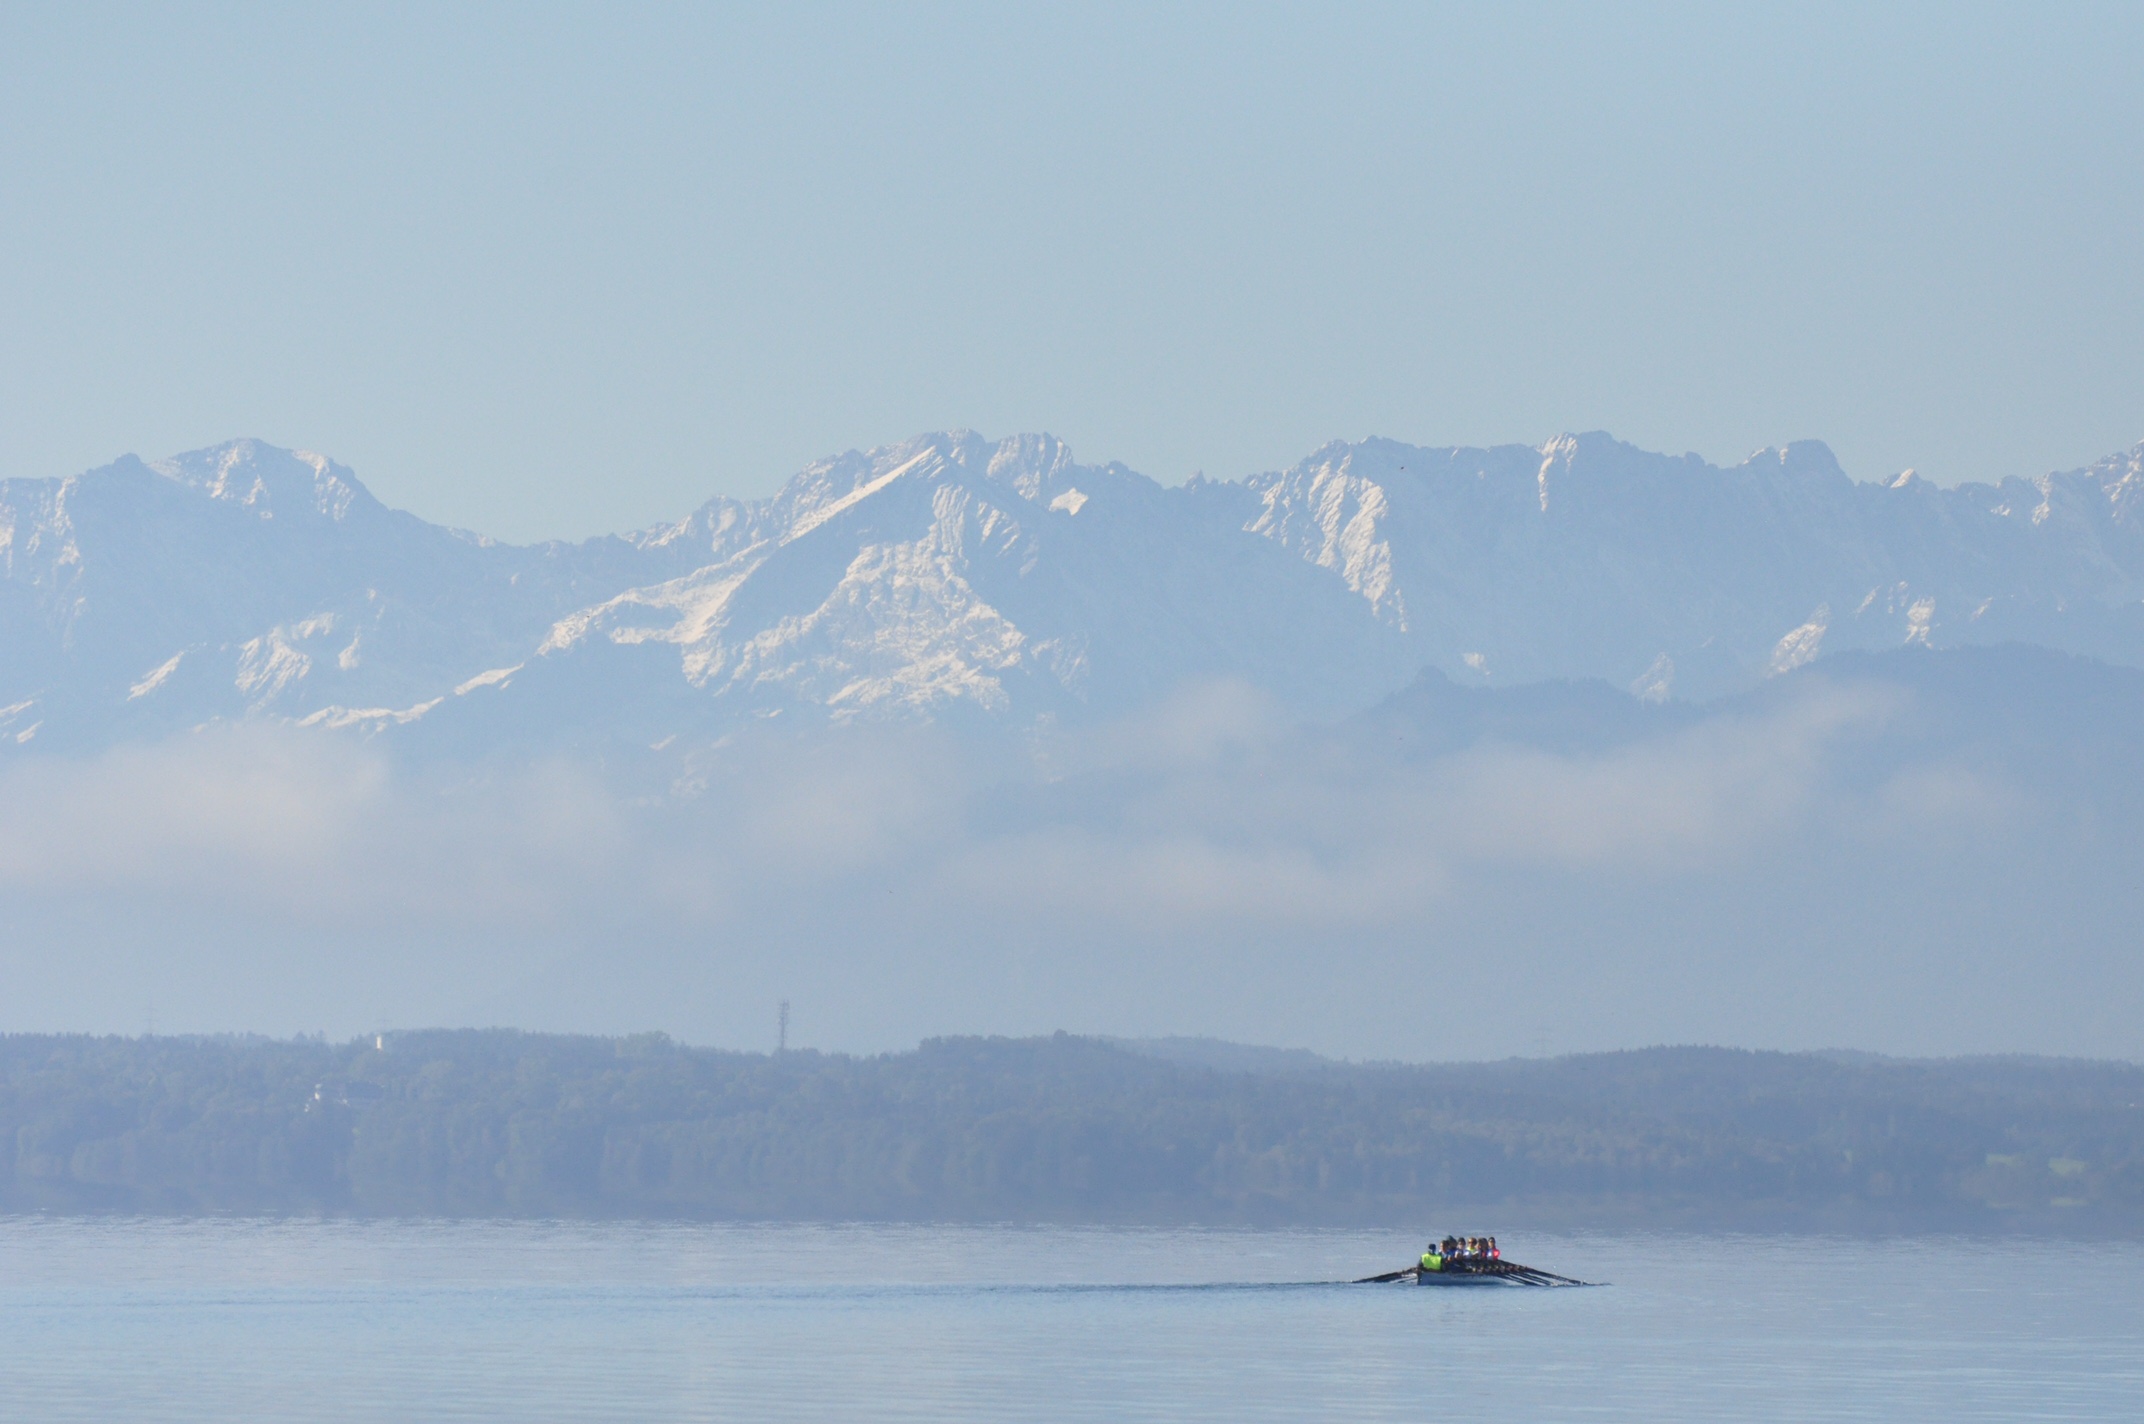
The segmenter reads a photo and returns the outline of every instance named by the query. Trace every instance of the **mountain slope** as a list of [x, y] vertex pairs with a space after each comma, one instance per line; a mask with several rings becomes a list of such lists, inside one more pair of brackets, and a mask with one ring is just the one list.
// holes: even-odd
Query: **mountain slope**
[[1944, 490], [1909, 476], [1885, 485], [1852, 482], [1820, 444], [1797, 443], [1726, 470], [1585, 434], [1536, 447], [1432, 450], [1380, 440], [1327, 446], [1288, 471], [1167, 489], [1119, 465], [1080, 466], [1055, 438], [949, 433], [815, 462], [768, 501], [714, 500], [673, 525], [576, 544], [507, 547], [387, 509], [332, 461], [243, 441], [149, 465], [132, 457], [67, 480], [0, 482], [0, 746], [91, 747], [224, 719], [266, 717], [468, 745], [714, 733], [747, 717], [984, 719], [998, 725], [1121, 713], [1202, 678], [1244, 681], [1297, 715], [1334, 715], [1367, 705], [1431, 667], [1466, 685], [1598, 677], [1651, 698], [1716, 696], [1838, 650], [2024, 641], [2144, 666], [2144, 446], [2070, 473]]
[[1849, 481], [1825, 447], [1812, 441], [1761, 452], [1732, 469], [1644, 452], [1598, 434], [1560, 438], [1543, 447], [1430, 450], [1383, 441], [1330, 445], [1288, 471], [1251, 480], [1263, 504], [1253, 527], [1343, 578], [1387, 625], [1404, 634], [1414, 660], [1460, 677], [1509, 683], [1593, 675], [1660, 694], [1715, 695], [1836, 650], [2032, 641], [2134, 665], [2144, 658], [2144, 532], [2136, 508], [2144, 483], [2144, 446], [2072, 473], [1945, 489], [1907, 475], [1885, 486]]
[[65, 481], [0, 483], [0, 559], [4, 559], [5, 656], [0, 656], [0, 699], [13, 739], [73, 746], [211, 720], [261, 715], [302, 718], [334, 705], [409, 705], [527, 649], [561, 613], [663, 569], [664, 558], [617, 539], [519, 549], [442, 528], [379, 504], [346, 469], [317, 456], [242, 441], [151, 465], [130, 457]]
[[960, 432], [812, 465], [772, 500], [743, 514], [719, 561], [663, 585], [636, 589], [561, 621], [537, 652], [540, 659], [605, 662], [609, 645], [667, 645], [675, 654], [649, 671], [702, 689], [709, 704], [762, 712], [811, 709], [837, 715], [981, 713], [1031, 716], [1119, 710], [1151, 700], [1189, 677], [1242, 677], [1305, 709], [1342, 711], [1384, 691], [1399, 678], [1398, 645], [1335, 580], [1243, 529], [1236, 487], [1164, 488], [1120, 466], [1079, 467], [1061, 442], [1045, 436], [993, 442]]

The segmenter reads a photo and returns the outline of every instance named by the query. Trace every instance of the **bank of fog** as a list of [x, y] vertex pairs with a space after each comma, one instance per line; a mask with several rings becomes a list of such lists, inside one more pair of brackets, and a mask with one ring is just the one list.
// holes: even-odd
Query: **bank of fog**
[[1702, 1041], [1756, 1046], [2138, 1054], [2138, 992], [2121, 953], [2122, 839], [2106, 830], [2135, 809], [2121, 777], [2052, 784], [1978, 748], [1913, 742], [1914, 706], [1893, 688], [1814, 681], [1797, 696], [1664, 720], [1645, 733], [1574, 751], [1492, 737], [1422, 755], [1366, 724], [1304, 729], [1238, 686], [1193, 688], [1148, 715], [1093, 730], [1024, 734], [870, 724], [744, 733], [710, 745], [473, 766], [399, 762], [389, 745], [282, 727], [230, 725], [84, 760], [17, 760], [0, 773], [0, 883], [23, 914], [5, 948], [10, 1029], [356, 1031], [417, 1024], [498, 1024], [595, 1032], [661, 1028], [692, 1041], [754, 1047], [773, 1036], [775, 1003], [792, 1001], [797, 1039], [836, 1049], [891, 1049], [942, 1032], [1203, 1033], [1359, 1056], [1430, 1059]]

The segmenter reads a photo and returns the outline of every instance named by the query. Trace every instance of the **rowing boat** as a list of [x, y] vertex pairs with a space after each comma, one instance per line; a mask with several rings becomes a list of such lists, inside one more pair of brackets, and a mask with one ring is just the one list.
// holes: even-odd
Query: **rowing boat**
[[1431, 1270], [1416, 1266], [1361, 1279], [1358, 1284], [1400, 1284], [1436, 1286], [1576, 1286], [1588, 1283], [1501, 1259], [1477, 1260], [1446, 1258], [1442, 1270]]

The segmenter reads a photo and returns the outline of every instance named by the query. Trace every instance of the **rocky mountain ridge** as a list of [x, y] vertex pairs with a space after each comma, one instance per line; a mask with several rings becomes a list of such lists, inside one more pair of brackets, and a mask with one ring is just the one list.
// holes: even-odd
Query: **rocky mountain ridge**
[[1365, 706], [1431, 668], [1472, 686], [1594, 676], [1654, 699], [1717, 696], [1842, 649], [2028, 642], [2144, 667], [2144, 444], [2072, 472], [1945, 489], [1915, 477], [1857, 484], [1813, 441], [1761, 452], [1733, 468], [1644, 452], [1597, 433], [1492, 449], [1430, 449], [1383, 440], [1331, 443], [1286, 471], [1167, 488], [1120, 465], [1084, 466], [1055, 438], [948, 432], [815, 462], [762, 502], [715, 498], [675, 524], [572, 544], [507, 546], [386, 508], [347, 469], [324, 458], [244, 440], [151, 464], [131, 457], [69, 479], [0, 481], [0, 746], [22, 752], [104, 746], [224, 719], [263, 718], [478, 744], [613, 738], [645, 744], [762, 717], [983, 719], [995, 724], [1111, 715], [1150, 703], [1188, 680], [1247, 681], [1299, 715], [1330, 716]]

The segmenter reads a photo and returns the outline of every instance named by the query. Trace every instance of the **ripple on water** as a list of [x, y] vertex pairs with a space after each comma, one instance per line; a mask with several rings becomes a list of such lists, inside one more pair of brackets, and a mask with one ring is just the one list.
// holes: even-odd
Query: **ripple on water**
[[1438, 1419], [1729, 1420], [2104, 1420], [2133, 1418], [2144, 1391], [2144, 1247], [2038, 1242], [1991, 1254], [1984, 1240], [1868, 1241], [1716, 1236], [1582, 1236], [1507, 1242], [1528, 1263], [1616, 1284], [1600, 1291], [1436, 1290], [1321, 1284], [1405, 1262], [1419, 1243], [1390, 1233], [512, 1223], [0, 1219], [0, 1378], [9, 1417], [44, 1420], [1089, 1420]]

